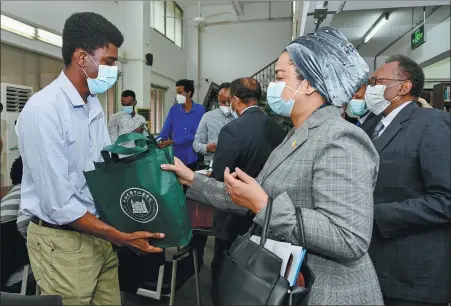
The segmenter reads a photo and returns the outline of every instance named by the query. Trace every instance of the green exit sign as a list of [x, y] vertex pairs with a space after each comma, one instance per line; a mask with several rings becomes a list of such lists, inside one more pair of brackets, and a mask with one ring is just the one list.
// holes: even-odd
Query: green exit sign
[[411, 34], [411, 49], [413, 50], [415, 49], [424, 43], [425, 43], [425, 39], [424, 24], [423, 24]]

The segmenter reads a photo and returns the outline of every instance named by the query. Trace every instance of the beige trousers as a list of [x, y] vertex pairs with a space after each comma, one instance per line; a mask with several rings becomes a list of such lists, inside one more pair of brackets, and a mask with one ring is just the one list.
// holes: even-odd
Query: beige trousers
[[121, 305], [120, 291], [118, 277], [118, 259], [116, 254], [113, 250], [110, 242], [90, 235], [68, 230], [62, 230], [43, 227], [30, 222], [27, 233], [28, 253], [33, 273], [42, 294], [47, 295], [61, 295], [63, 300], [63, 305]]

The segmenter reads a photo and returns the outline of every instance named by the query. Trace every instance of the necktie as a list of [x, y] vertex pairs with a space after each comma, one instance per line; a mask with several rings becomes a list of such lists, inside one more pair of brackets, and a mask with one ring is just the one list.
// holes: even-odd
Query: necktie
[[374, 142], [379, 136], [379, 134], [384, 127], [384, 126], [381, 120], [376, 126], [372, 134], [371, 140]]
[[359, 121], [357, 121], [356, 126], [359, 127], [361, 126], [361, 122]]

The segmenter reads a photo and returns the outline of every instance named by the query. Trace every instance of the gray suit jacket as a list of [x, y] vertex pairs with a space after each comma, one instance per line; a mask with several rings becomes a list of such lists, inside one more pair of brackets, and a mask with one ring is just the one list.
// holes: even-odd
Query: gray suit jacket
[[[394, 119], [374, 144], [380, 155], [380, 164], [379, 175], [374, 194], [375, 224], [370, 250], [370, 254], [377, 272], [384, 296], [417, 302], [446, 304], [451, 301], [451, 244], [450, 135], [450, 115], [442, 110], [421, 108], [414, 103], [409, 103]], [[362, 127], [370, 136], [381, 117], [377, 116], [367, 121]]]
[[[383, 305], [382, 295], [373, 265], [367, 252], [370, 242], [373, 223], [373, 192], [377, 177], [379, 158], [374, 146], [364, 131], [342, 119], [337, 108], [330, 106], [316, 110], [299, 129], [291, 131], [279, 147], [274, 150], [257, 179], [268, 195], [274, 198], [274, 205], [271, 217], [270, 227], [272, 232], [281, 239], [299, 245], [299, 237], [295, 213], [295, 206], [300, 206], [302, 210], [310, 266], [316, 275], [316, 280], [311, 294], [310, 305]], [[220, 209], [244, 214], [248, 211], [233, 204], [224, 189], [224, 184], [197, 174], [187, 196]], [[253, 220], [262, 226], [266, 210], [264, 208]]]

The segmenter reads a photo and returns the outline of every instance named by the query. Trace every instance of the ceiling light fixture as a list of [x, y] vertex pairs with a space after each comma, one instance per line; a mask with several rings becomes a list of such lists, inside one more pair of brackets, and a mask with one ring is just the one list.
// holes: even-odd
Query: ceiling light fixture
[[378, 20], [372, 27], [369, 32], [365, 35], [364, 39], [364, 43], [367, 43], [376, 33], [388, 20], [389, 19], [389, 15], [390, 14], [386, 13], [382, 15]]
[[35, 27], [33, 27], [21, 22], [6, 16], [2, 14], [0, 17], [1, 17], [1, 28], [3, 29], [28, 38], [34, 39], [35, 37], [36, 32]]
[[58, 35], [55, 34], [42, 29], [37, 28], [37, 39], [48, 43], [59, 47], [62, 47], [62, 36]]

